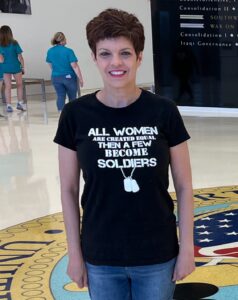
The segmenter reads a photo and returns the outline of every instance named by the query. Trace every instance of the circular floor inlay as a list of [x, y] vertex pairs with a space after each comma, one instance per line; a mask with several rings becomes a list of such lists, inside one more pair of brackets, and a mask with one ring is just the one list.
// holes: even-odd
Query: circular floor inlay
[[[0, 282], [9, 282], [0, 291], [0, 299], [7, 295], [13, 300], [43, 299], [52, 300], [56, 299], [73, 300], [89, 300], [87, 288], [80, 290], [70, 279], [66, 274], [67, 264], [67, 248], [62, 213], [57, 213], [5, 229], [0, 231], [0, 272]], [[227, 300], [231, 294], [234, 300], [238, 298], [238, 185], [229, 187], [220, 187], [194, 190], [194, 234], [196, 271], [185, 279], [177, 284], [174, 299], [178, 300], [182, 299], [191, 300], [207, 298], [219, 300]], [[177, 203], [172, 192], [176, 214]]]

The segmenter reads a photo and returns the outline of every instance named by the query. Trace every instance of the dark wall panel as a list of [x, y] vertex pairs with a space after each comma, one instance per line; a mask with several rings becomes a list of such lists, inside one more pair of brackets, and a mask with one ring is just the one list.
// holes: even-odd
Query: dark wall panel
[[174, 99], [180, 105], [218, 107], [238, 107], [238, 0], [151, 0], [153, 43], [154, 61], [155, 83], [156, 92]]
[[0, 13], [6, 13], [23, 14], [31, 14], [31, 5], [30, 0], [0, 0]]

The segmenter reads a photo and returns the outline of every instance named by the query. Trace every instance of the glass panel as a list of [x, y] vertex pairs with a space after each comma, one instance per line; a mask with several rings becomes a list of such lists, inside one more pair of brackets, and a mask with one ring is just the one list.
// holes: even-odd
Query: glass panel
[[217, 107], [238, 107], [238, 34], [237, 30], [238, 18], [238, 1], [234, 0], [178, 0], [174, 1], [168, 0], [151, 0], [154, 59], [155, 85], [156, 91], [175, 100], [178, 105]]

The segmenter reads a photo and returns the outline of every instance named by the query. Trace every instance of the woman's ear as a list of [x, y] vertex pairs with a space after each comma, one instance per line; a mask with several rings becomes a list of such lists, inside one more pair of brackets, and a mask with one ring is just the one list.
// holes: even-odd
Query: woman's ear
[[91, 52], [91, 56], [94, 62], [96, 63], [96, 57], [94, 53], [95, 52]]
[[142, 62], [143, 56], [143, 52], [141, 52], [143, 51], [139, 52], [138, 57], [137, 55], [138, 66], [140, 66]]

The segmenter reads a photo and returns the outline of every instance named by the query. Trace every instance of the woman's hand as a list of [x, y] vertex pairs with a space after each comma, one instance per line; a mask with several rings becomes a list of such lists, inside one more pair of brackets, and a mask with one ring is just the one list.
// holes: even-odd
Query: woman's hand
[[68, 265], [67, 269], [67, 273], [74, 283], [75, 282], [78, 286], [79, 288], [83, 288], [88, 286], [87, 281], [87, 272], [85, 264], [83, 260], [81, 259], [70, 259]]
[[174, 271], [172, 281], [178, 281], [183, 279], [194, 271], [195, 269], [194, 255], [193, 251], [181, 251], [178, 256], [176, 262]]
[[79, 80], [80, 87], [83, 87], [84, 83], [82, 78], [80, 79]]

